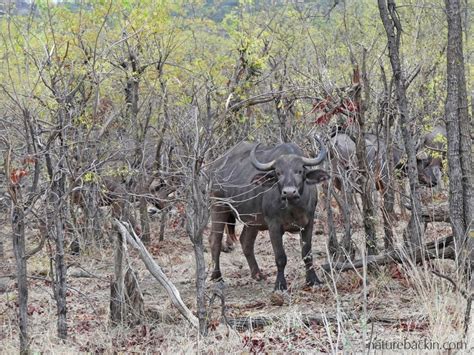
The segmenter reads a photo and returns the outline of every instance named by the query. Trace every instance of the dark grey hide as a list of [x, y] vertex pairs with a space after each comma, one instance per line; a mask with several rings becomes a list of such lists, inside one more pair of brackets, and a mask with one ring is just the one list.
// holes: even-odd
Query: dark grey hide
[[[442, 138], [446, 136], [446, 130], [440, 126], [436, 126], [429, 132], [423, 136], [421, 145], [417, 150], [417, 157], [418, 179], [420, 184], [424, 186], [431, 187], [437, 186], [441, 179], [442, 162], [442, 158], [445, 154], [446, 148]], [[333, 169], [337, 174], [335, 181], [335, 186], [341, 190], [342, 183], [341, 178], [345, 177], [357, 191], [361, 191], [358, 185], [359, 177], [355, 143], [349, 135], [343, 132], [338, 132], [331, 137], [330, 156], [331, 162]], [[388, 167], [386, 159], [386, 153], [387, 149], [384, 138], [379, 138], [374, 134], [367, 133], [364, 135], [367, 151], [367, 159], [369, 168], [373, 175], [376, 183], [377, 190], [383, 191], [386, 186], [388, 174]], [[392, 157], [395, 169], [400, 171], [406, 174], [406, 161], [402, 161], [403, 151], [395, 145], [392, 147]], [[438, 156], [433, 157], [433, 152], [439, 152]]]
[[[342, 183], [341, 179], [347, 178], [356, 191], [361, 192], [359, 185], [360, 177], [358, 171], [359, 171], [356, 154], [356, 145], [352, 138], [347, 134], [339, 131], [332, 136], [330, 141], [331, 143], [331, 162], [333, 169], [337, 174], [335, 181], [335, 188], [342, 189]], [[377, 190], [383, 191], [386, 187], [388, 174], [388, 165], [386, 159], [387, 148], [383, 139], [374, 134], [366, 133], [364, 136], [366, 147], [366, 156], [369, 168], [373, 175], [375, 180]], [[402, 154], [401, 150], [393, 145], [392, 152], [393, 162], [395, 167], [400, 162]]]
[[418, 176], [420, 183], [425, 186], [432, 187], [436, 186], [441, 182], [442, 176], [442, 161], [446, 156], [446, 141], [447, 133], [445, 127], [437, 125], [430, 131], [424, 135], [421, 148], [418, 152], [417, 157]]
[[210, 242], [214, 267], [211, 278], [220, 280], [221, 274], [219, 262], [224, 226], [237, 218], [245, 223], [240, 239], [242, 249], [249, 265], [252, 277], [257, 280], [264, 279], [254, 255], [255, 240], [259, 231], [268, 230], [275, 257], [278, 272], [274, 289], [287, 289], [284, 271], [287, 261], [282, 239], [284, 232], [301, 233], [302, 255], [306, 270], [306, 280], [309, 285], [321, 283], [314, 272], [311, 248], [314, 214], [317, 201], [317, 183], [327, 180], [329, 176], [325, 171], [311, 168], [325, 160], [326, 150], [318, 139], [320, 146], [320, 154], [315, 158], [306, 158], [300, 148], [295, 144], [281, 144], [274, 147], [261, 147], [254, 143], [244, 142], [233, 147], [221, 158], [213, 164], [213, 197], [221, 202], [213, 204], [211, 213], [212, 227]]

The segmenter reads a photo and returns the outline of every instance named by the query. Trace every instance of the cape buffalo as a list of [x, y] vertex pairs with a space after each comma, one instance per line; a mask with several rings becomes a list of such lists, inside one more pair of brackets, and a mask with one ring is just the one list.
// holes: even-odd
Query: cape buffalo
[[[351, 186], [360, 193], [363, 192], [359, 186], [360, 174], [357, 162], [356, 153], [356, 145], [352, 137], [348, 134], [342, 131], [333, 132], [330, 142], [330, 159], [334, 171], [337, 172], [335, 180], [335, 185], [340, 191], [343, 185], [341, 179], [345, 178], [349, 179]], [[386, 160], [386, 154], [387, 148], [383, 139], [379, 139], [375, 134], [366, 133], [364, 136], [366, 147], [366, 156], [369, 169], [373, 174], [376, 189], [382, 191], [385, 189], [388, 176], [388, 166]], [[402, 151], [395, 146], [392, 146], [392, 158], [395, 167], [401, 161]]]
[[443, 160], [446, 156], [446, 138], [447, 136], [446, 129], [442, 126], [437, 125], [423, 136], [422, 145], [418, 151], [417, 158], [417, 162], [419, 181], [424, 185], [430, 187], [436, 186], [442, 182], [442, 176]]
[[211, 212], [212, 228], [210, 243], [214, 267], [211, 278], [216, 280], [221, 278], [219, 261], [224, 227], [236, 218], [245, 224], [240, 239], [243, 252], [247, 260], [253, 278], [257, 280], [263, 279], [254, 254], [254, 245], [258, 231], [268, 230], [275, 257], [278, 272], [274, 289], [285, 290], [287, 286], [284, 271], [287, 261], [282, 239], [284, 232], [301, 233], [302, 255], [306, 270], [306, 280], [309, 285], [320, 284], [313, 267], [311, 244], [315, 209], [317, 202], [317, 193], [316, 184], [328, 179], [329, 175], [325, 171], [311, 168], [322, 163], [326, 156], [326, 150], [320, 140], [316, 138], [321, 151], [316, 158], [307, 158], [296, 144], [291, 143], [278, 145], [273, 147], [262, 147], [257, 143], [243, 142], [235, 146], [212, 165], [213, 185], [212, 195], [219, 202], [213, 205]]
[[[445, 151], [444, 141], [447, 133], [443, 127], [437, 126], [435, 128], [423, 136], [422, 144], [417, 150], [418, 181], [422, 186], [432, 187], [436, 186], [441, 180], [442, 159]], [[334, 171], [338, 171], [338, 175], [344, 175], [350, 180], [356, 191], [361, 191], [357, 185], [359, 180], [356, 153], [356, 146], [354, 141], [349, 134], [342, 131], [335, 131], [331, 138], [331, 161]], [[388, 168], [386, 158], [386, 153], [387, 149], [384, 139], [370, 133], [365, 133], [364, 137], [366, 145], [367, 161], [369, 165], [369, 169], [374, 173], [374, 177], [377, 189], [383, 191], [385, 187], [388, 174]], [[402, 150], [395, 145], [392, 145], [392, 158], [395, 169], [404, 173], [406, 172], [406, 159], [401, 159], [404, 155]], [[338, 189], [342, 186], [340, 179], [336, 178], [335, 184]], [[433, 152], [439, 153], [435, 156]]]

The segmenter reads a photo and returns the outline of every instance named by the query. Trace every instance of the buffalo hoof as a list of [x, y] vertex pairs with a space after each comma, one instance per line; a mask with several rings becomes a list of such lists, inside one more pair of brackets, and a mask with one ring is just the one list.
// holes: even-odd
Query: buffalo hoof
[[286, 279], [282, 278], [284, 279], [279, 280], [278, 278], [275, 284], [275, 291], [283, 291], [287, 290], [287, 284]]
[[322, 283], [319, 279], [314, 271], [315, 270], [311, 270], [307, 272], [306, 277], [306, 285], [310, 286], [314, 286], [321, 285]]
[[222, 280], [222, 275], [220, 271], [218, 270], [216, 270], [212, 272], [211, 276], [211, 280], [219, 281]]
[[262, 281], [266, 279], [266, 277], [259, 271], [257, 272], [253, 274], [252, 273], [252, 278], [257, 281]]
[[231, 244], [223, 243], [221, 247], [221, 251], [227, 253], [229, 253], [234, 250], [235, 247], [234, 244]]

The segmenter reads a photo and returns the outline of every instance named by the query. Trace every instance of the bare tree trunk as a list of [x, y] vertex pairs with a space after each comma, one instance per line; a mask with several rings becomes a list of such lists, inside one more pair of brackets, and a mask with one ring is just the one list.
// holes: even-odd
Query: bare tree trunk
[[[369, 167], [367, 160], [367, 151], [365, 139], [365, 122], [364, 115], [368, 102], [362, 102], [361, 94], [362, 90], [359, 68], [356, 66], [353, 70], [353, 75], [352, 84], [354, 87], [353, 98], [356, 105], [359, 109], [356, 114], [356, 118], [357, 124], [355, 125], [357, 132], [355, 139], [357, 160], [362, 182], [361, 187], [363, 192], [361, 196], [363, 209], [364, 227], [366, 242], [366, 247], [368, 255], [372, 255], [377, 253], [377, 243], [375, 225], [376, 216], [372, 191], [373, 185], [370, 178]], [[368, 96], [368, 84], [366, 78], [363, 83]], [[364, 53], [363, 64], [363, 75], [366, 76], [365, 69], [365, 55]]]
[[373, 184], [371, 184], [371, 179], [369, 178], [368, 167], [366, 156], [366, 149], [364, 135], [364, 130], [363, 125], [359, 127], [356, 143], [356, 153], [362, 178], [362, 183], [361, 185], [363, 193], [361, 194], [363, 213], [363, 220], [366, 242], [366, 247], [368, 255], [372, 255], [377, 253], [377, 242], [375, 224], [376, 217], [372, 192], [373, 188]]
[[332, 257], [336, 255], [340, 252], [340, 247], [337, 238], [336, 231], [334, 223], [334, 215], [331, 204], [333, 188], [332, 184], [333, 184], [331, 179], [324, 187], [325, 193], [325, 203], [327, 211], [328, 240], [328, 250], [331, 256]]
[[191, 159], [188, 160], [188, 164], [193, 164], [188, 166], [189, 176], [187, 180], [187, 202], [185, 211], [186, 215], [186, 231], [193, 244], [196, 263], [196, 291], [197, 311], [199, 323], [199, 330], [201, 335], [207, 335], [208, 322], [207, 315], [207, 304], [205, 292], [205, 286], [206, 276], [203, 240], [203, 234], [209, 220], [210, 210], [208, 196], [210, 190], [209, 177], [201, 172], [205, 155], [209, 148], [212, 135], [212, 116], [209, 95], [206, 96], [207, 111], [207, 115], [203, 117], [203, 121], [199, 121], [199, 108], [194, 106], [192, 116], [194, 120], [194, 138], [186, 148]]
[[209, 218], [209, 209], [202, 193], [202, 187], [199, 183], [199, 174], [201, 162], [196, 162], [196, 166], [193, 170], [193, 180], [191, 183], [191, 200], [186, 211], [186, 228], [189, 236], [193, 244], [196, 262], [196, 291], [197, 309], [199, 324], [199, 328], [201, 335], [207, 335], [207, 304], [205, 296], [205, 286], [206, 276], [204, 252], [203, 239], [203, 233]]
[[144, 316], [144, 302], [142, 293], [140, 289], [136, 273], [132, 268], [128, 260], [125, 237], [122, 233], [123, 232], [116, 224], [117, 230], [117, 237], [116, 242], [114, 263], [115, 269], [115, 280], [111, 283], [110, 304], [110, 318], [112, 326], [120, 325], [125, 323], [131, 325], [139, 324]]
[[125, 253], [124, 238], [120, 232], [117, 232], [114, 260], [114, 274], [115, 280], [111, 284], [110, 307], [110, 319], [112, 325], [118, 325], [122, 324], [125, 318], [126, 311], [125, 292], [125, 272], [124, 263]]
[[399, 111], [401, 129], [408, 161], [407, 165], [408, 175], [410, 186], [410, 203], [412, 208], [412, 212], [406, 233], [406, 240], [410, 247], [421, 246], [423, 239], [423, 225], [420, 218], [421, 214], [421, 208], [415, 146], [409, 127], [410, 121], [408, 111], [408, 101], [406, 95], [406, 86], [402, 71], [399, 50], [400, 46], [401, 26], [394, 0], [378, 0], [378, 5], [381, 18], [387, 35], [390, 61], [392, 68]]
[[143, 195], [147, 194], [147, 189], [144, 188], [146, 183], [143, 177], [139, 179], [141, 180], [138, 185], [142, 187], [141, 196], [139, 200], [139, 209], [141, 228], [141, 238], [144, 244], [150, 243], [151, 239], [151, 233], [149, 217], [148, 212], [148, 204], [146, 199]]
[[206, 307], [207, 304], [205, 294], [206, 268], [205, 264], [204, 251], [204, 247], [201, 239], [201, 242], [195, 242], [193, 246], [196, 262], [196, 295], [199, 326], [200, 333], [203, 335], [207, 335], [207, 312]]
[[474, 205], [472, 189], [474, 182], [474, 178], [472, 174], [472, 155], [471, 126], [469, 118], [465, 75], [462, 36], [461, 11], [459, 0], [445, 0], [448, 26], [447, 69], [447, 94], [445, 110], [447, 129], [448, 151], [450, 219], [455, 239], [456, 257], [461, 266], [474, 267], [474, 239], [469, 237], [469, 230], [472, 226], [473, 212]]
[[98, 198], [99, 197], [98, 184], [96, 183], [91, 183], [85, 194], [85, 213], [87, 220], [86, 222], [87, 234], [89, 242], [96, 243], [101, 243], [103, 240], [101, 232], [101, 221], [103, 217], [101, 212], [98, 207], [100, 204]]
[[27, 314], [28, 296], [27, 269], [27, 263], [25, 241], [25, 228], [24, 221], [23, 200], [21, 188], [18, 184], [11, 184], [9, 190], [12, 201], [12, 217], [13, 239], [13, 247], [16, 263], [16, 269], [18, 289], [18, 297], [19, 327], [20, 331], [19, 335], [20, 339], [20, 354], [26, 354], [29, 352], [29, 344], [30, 340], [28, 332], [28, 318]]
[[394, 116], [391, 102], [392, 92], [392, 82], [388, 85], [387, 79], [383, 65], [381, 65], [381, 76], [384, 87], [383, 99], [379, 106], [378, 123], [383, 127], [385, 139], [385, 144], [387, 148], [385, 151], [385, 158], [387, 170], [385, 175], [383, 178], [383, 193], [382, 191], [383, 205], [382, 210], [384, 230], [384, 245], [385, 251], [389, 251], [393, 250], [394, 245], [393, 231], [392, 227], [394, 216], [395, 199], [394, 178], [395, 169], [394, 164], [393, 136], [391, 130], [394, 120]]
[[151, 106], [143, 123], [139, 121], [139, 100], [141, 76], [146, 68], [146, 66], [140, 66], [138, 54], [139, 50], [130, 46], [126, 40], [128, 51], [128, 60], [124, 64], [129, 71], [127, 74], [127, 79], [125, 89], [126, 115], [135, 128], [135, 152], [134, 156], [133, 167], [140, 169], [141, 176], [133, 181], [131, 185], [135, 187], [139, 195], [139, 209], [141, 232], [142, 241], [146, 244], [150, 242], [150, 225], [147, 207], [147, 202], [145, 196], [148, 191], [148, 188], [151, 181], [146, 181], [146, 177], [143, 153], [143, 147], [147, 132], [151, 115]]
[[[65, 161], [67, 158], [67, 146], [64, 127], [67, 126], [68, 113], [65, 108], [70, 105], [57, 92], [53, 92], [61, 108], [58, 112], [57, 119], [58, 134], [54, 133], [49, 137], [52, 144], [45, 153], [46, 166], [49, 177], [52, 182], [51, 187], [48, 193], [48, 200], [50, 208], [46, 211], [49, 233], [55, 244], [54, 258], [51, 256], [51, 272], [52, 286], [57, 308], [57, 325], [58, 337], [61, 339], [67, 339], [67, 311], [66, 292], [67, 288], [66, 279], [66, 267], [64, 258], [65, 254], [66, 216], [67, 203], [66, 202], [66, 170]], [[51, 156], [57, 157], [57, 161], [53, 162]]]
[[344, 234], [342, 238], [342, 252], [340, 256], [345, 258], [349, 258], [353, 254], [352, 231], [351, 211], [352, 207], [350, 201], [355, 197], [348, 181], [348, 177], [344, 177], [342, 184], [343, 188], [342, 193], [342, 198], [333, 188], [332, 194], [339, 206], [342, 214], [344, 229]]
[[[57, 312], [58, 319], [57, 323], [58, 337], [62, 339], [67, 339], [67, 320], [66, 291], [67, 287], [66, 282], [66, 267], [64, 259], [65, 253], [64, 247], [65, 243], [65, 211], [66, 207], [65, 198], [65, 184], [66, 180], [64, 163], [63, 162], [66, 155], [66, 149], [63, 135], [59, 135], [60, 142], [59, 151], [59, 158], [51, 189], [50, 200], [53, 207], [52, 223], [50, 225], [55, 244], [55, 252], [54, 263], [55, 267], [53, 287], [54, 294], [57, 306]], [[63, 126], [63, 117], [59, 126]], [[51, 161], [49, 162], [50, 169], [52, 167]], [[66, 115], [64, 112], [58, 116]]]
[[0, 241], [0, 261], [4, 261], [3, 260], [5, 256], [4, 249], [4, 245], [3, 238], [1, 238]]
[[[395, 196], [393, 186], [393, 181], [391, 177], [390, 177], [387, 185], [384, 191], [383, 198], [383, 206], [382, 210], [384, 229], [384, 247], [386, 251], [392, 250], [394, 246], [393, 229], [392, 229], [394, 210], [395, 200]], [[393, 174], [393, 163], [392, 167], [388, 169], [389, 174]], [[391, 152], [391, 149], [388, 150]], [[390, 162], [387, 163], [390, 164]]]

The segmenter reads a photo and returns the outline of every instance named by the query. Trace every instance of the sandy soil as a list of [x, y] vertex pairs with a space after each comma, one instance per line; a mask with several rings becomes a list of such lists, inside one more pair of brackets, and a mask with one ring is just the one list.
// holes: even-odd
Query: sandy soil
[[[68, 256], [68, 313], [69, 339], [63, 344], [56, 336], [55, 303], [49, 278], [48, 246], [29, 260], [29, 322], [33, 350], [58, 353], [97, 352], [173, 352], [178, 351], [233, 352], [305, 351], [336, 352], [341, 350], [365, 352], [368, 342], [381, 345], [380, 341], [411, 341], [425, 339], [441, 343], [462, 340], [465, 300], [446, 282], [424, 271], [422, 267], [385, 267], [369, 274], [365, 284], [361, 274], [350, 272], [325, 277], [323, 286], [312, 288], [305, 287], [303, 263], [300, 256], [299, 235], [285, 234], [285, 247], [288, 257], [286, 273], [290, 289], [283, 295], [284, 305], [275, 305], [272, 296], [276, 269], [268, 233], [259, 233], [256, 244], [257, 259], [267, 279], [260, 282], [251, 279], [247, 263], [238, 245], [234, 251], [222, 256], [222, 270], [225, 281], [226, 313], [229, 318], [251, 316], [275, 317], [273, 323], [261, 328], [236, 331], [225, 326], [221, 321], [219, 304], [215, 304], [209, 315], [211, 324], [208, 338], [202, 338], [183, 319], [172, 305], [163, 288], [154, 280], [134, 252], [130, 251], [131, 262], [138, 273], [145, 299], [146, 317], [139, 325], [112, 328], [108, 322], [110, 285], [113, 275], [113, 252], [112, 248], [89, 248], [86, 254], [78, 257]], [[155, 235], [149, 248], [155, 259], [179, 290], [186, 304], [195, 312], [195, 292], [194, 257], [191, 243], [181, 228], [170, 228], [163, 242], [159, 242]], [[6, 241], [6, 258], [1, 261], [0, 296], [0, 349], [5, 353], [15, 353], [17, 348], [16, 303], [15, 279], [6, 276], [14, 274], [14, 263], [10, 240]], [[324, 215], [321, 210], [315, 226], [318, 233], [314, 238], [313, 252], [318, 275], [323, 277], [320, 265], [326, 262], [326, 238]], [[429, 240], [449, 234], [449, 225], [442, 223], [430, 224], [427, 234]], [[302, 320], [302, 315], [328, 316], [328, 322], [305, 324]], [[455, 269], [451, 261], [436, 261], [432, 264], [448, 273]], [[395, 230], [400, 237], [405, 222], [401, 216]], [[361, 226], [356, 228], [355, 240], [363, 244]], [[30, 233], [28, 245], [34, 245], [34, 233]], [[214, 283], [208, 282], [208, 294], [212, 293]], [[210, 267], [210, 253], [206, 252], [206, 261]], [[159, 221], [155, 220], [152, 224], [157, 232]], [[6, 238], [9, 229], [5, 227], [2, 234]], [[465, 341], [473, 343], [472, 336]]]

